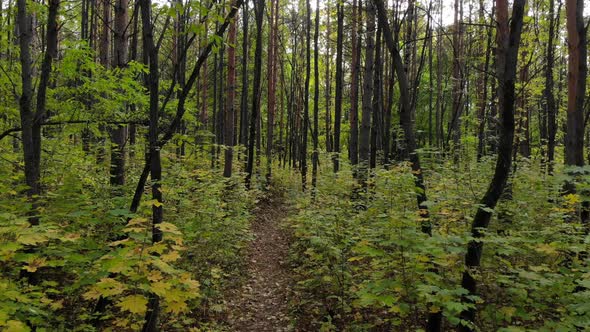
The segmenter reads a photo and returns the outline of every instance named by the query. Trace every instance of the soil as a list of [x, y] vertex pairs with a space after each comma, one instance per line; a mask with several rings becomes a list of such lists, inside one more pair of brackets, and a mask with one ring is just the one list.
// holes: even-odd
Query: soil
[[293, 331], [288, 310], [288, 301], [291, 285], [290, 270], [288, 264], [289, 237], [286, 231], [282, 228], [282, 224], [288, 214], [289, 208], [280, 197], [272, 197], [260, 201], [254, 211], [255, 215], [251, 228], [254, 238], [250, 243], [247, 252], [247, 275], [241, 288], [235, 290], [229, 298], [227, 318], [232, 331], [250, 332]]

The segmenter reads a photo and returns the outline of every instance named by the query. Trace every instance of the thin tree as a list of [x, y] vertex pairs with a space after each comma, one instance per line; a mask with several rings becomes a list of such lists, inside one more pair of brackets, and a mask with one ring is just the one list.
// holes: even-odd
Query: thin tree
[[[357, 0], [353, 0], [352, 7], [352, 21], [351, 40], [352, 44], [351, 65], [351, 107], [349, 115], [350, 130], [349, 135], [349, 157], [351, 165], [355, 168], [358, 163], [358, 140], [359, 136], [358, 131], [358, 95], [359, 89], [360, 55], [361, 50], [360, 33], [358, 33], [361, 25], [359, 15], [360, 10], [357, 7]], [[356, 177], [356, 172], [354, 169], [353, 171]]]
[[317, 183], [317, 178], [319, 159], [318, 133], [319, 121], [319, 45], [318, 41], [319, 35], [319, 25], [320, 20], [319, 16], [319, 0], [317, 0], [316, 5], [315, 30], [314, 35], [314, 99], [313, 122], [313, 143], [312, 166], [312, 180], [313, 194], [315, 194]]
[[[129, 5], [127, 0], [115, 0], [114, 35], [114, 44], [112, 62], [112, 67], [121, 70], [126, 67], [128, 58], [128, 36], [127, 32], [128, 28], [128, 9]], [[111, 157], [110, 180], [111, 185], [123, 185], [125, 182], [125, 176], [126, 152], [125, 146], [127, 138], [127, 127], [124, 125], [118, 125], [110, 130], [111, 144]]]
[[250, 189], [253, 171], [254, 161], [254, 150], [256, 142], [256, 136], [258, 119], [260, 108], [260, 88], [261, 78], [262, 56], [263, 23], [265, 0], [256, 0], [255, 2], [256, 30], [257, 28], [256, 45], [254, 63], [254, 77], [252, 97], [252, 111], [250, 115], [250, 126], [248, 150], [246, 169], [247, 174], [245, 179], [246, 187]]
[[335, 101], [334, 124], [334, 135], [333, 144], [334, 148], [333, 163], [333, 170], [336, 174], [339, 170], [340, 166], [339, 160], [340, 156], [340, 134], [342, 111], [343, 78], [343, 40], [344, 10], [342, 0], [337, 0], [337, 34], [336, 57], [336, 73], [335, 78], [336, 82], [335, 91]]
[[311, 9], [310, 0], [306, 0], [306, 22], [305, 26], [306, 38], [306, 68], [304, 88], [305, 89], [304, 96], [304, 107], [302, 131], [301, 161], [302, 190], [306, 192], [307, 184], [307, 148], [309, 124], [309, 93], [311, 70]]
[[[554, 85], [553, 70], [555, 63], [555, 50], [554, 43], [556, 36], [556, 28], [559, 23], [559, 16], [555, 17], [555, 0], [549, 0], [549, 10], [548, 14], [549, 18], [549, 25], [548, 38], [546, 51], [545, 84], [544, 95], [546, 106], [546, 115], [547, 119], [546, 124], [547, 136], [547, 169], [549, 174], [553, 174], [553, 168], [555, 149], [555, 141], [557, 129], [556, 117], [557, 113], [557, 109], [554, 92]], [[561, 4], [558, 8], [561, 9]], [[560, 10], [557, 11], [559, 14]]]
[[232, 173], [234, 134], [234, 125], [235, 101], [236, 69], [236, 56], [235, 52], [236, 36], [236, 17], [230, 23], [228, 35], [228, 47], [227, 51], [228, 55], [228, 68], [227, 93], [225, 111], [225, 123], [224, 143], [225, 147], [224, 158], [224, 177], [231, 177]]
[[373, 99], [374, 79], [373, 81], [375, 58], [375, 7], [372, 1], [368, 1], [366, 5], [366, 32], [365, 55], [365, 63], [363, 81], [362, 108], [359, 138], [359, 176], [362, 187], [366, 187], [367, 183], [367, 173], [369, 164], [370, 144], [371, 120], [371, 115], [373, 108]]

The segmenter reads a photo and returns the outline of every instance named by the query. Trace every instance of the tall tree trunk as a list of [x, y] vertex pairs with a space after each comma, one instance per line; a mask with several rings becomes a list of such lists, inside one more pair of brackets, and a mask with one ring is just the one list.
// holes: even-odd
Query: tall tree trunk
[[[326, 27], [326, 60], [325, 67], [326, 65], [325, 80], [325, 105], [326, 109], [325, 114], [325, 125], [326, 147], [326, 152], [333, 152], [333, 146], [332, 137], [331, 110], [330, 108], [331, 104], [331, 71], [330, 67], [331, 61], [331, 29], [330, 16], [331, 18], [330, 0], [326, 1], [326, 14], [327, 18]], [[357, 0], [352, 0], [355, 2]]]
[[262, 51], [263, 23], [265, 0], [255, 0], [255, 6], [256, 26], [257, 30], [255, 55], [254, 62], [254, 77], [252, 99], [252, 112], [250, 116], [250, 127], [248, 151], [246, 170], [246, 187], [250, 189], [251, 183], [251, 178], [253, 173], [254, 159], [254, 150], [256, 142], [256, 132], [260, 106], [260, 97], [259, 95], [261, 78], [262, 56]]
[[356, 169], [354, 169], [358, 163], [358, 141], [359, 137], [358, 128], [358, 100], [359, 84], [360, 62], [360, 56], [361, 48], [359, 28], [363, 24], [360, 24], [360, 11], [357, 7], [357, 0], [353, 0], [352, 7], [352, 21], [351, 40], [352, 44], [351, 65], [351, 107], [349, 115], [350, 130], [349, 135], [349, 156], [350, 162], [353, 167], [353, 171], [356, 177]]
[[311, 9], [310, 0], [306, 0], [306, 25], [305, 23], [306, 31], [306, 65], [304, 101], [304, 111], [303, 116], [302, 137], [301, 162], [302, 190], [306, 192], [307, 182], [307, 148], [309, 124], [309, 93], [311, 70]]
[[272, 168], [274, 129], [276, 106], [276, 89], [277, 81], [276, 68], [277, 50], [278, 50], [277, 43], [278, 0], [271, 0], [270, 5], [269, 40], [267, 64], [267, 91], [268, 95], [267, 102], [267, 125], [266, 164], [266, 174], [267, 184], [270, 185]]
[[[479, 121], [478, 128], [478, 139], [477, 160], [480, 161], [484, 154], [486, 136], [485, 132], [487, 116], [486, 114], [488, 102], [488, 79], [489, 75], [488, 73], [490, 65], [492, 46], [492, 36], [493, 32], [491, 28], [487, 27], [482, 29], [487, 29], [487, 37], [485, 53], [485, 59], [483, 65], [482, 71], [480, 74], [480, 80], [481, 98], [479, 99], [478, 120]], [[485, 22], [484, 13], [484, 2], [480, 0], [480, 22]], [[495, 6], [493, 6], [490, 21], [491, 21], [490, 25], [493, 24], [493, 15], [495, 10]]]
[[[128, 23], [128, 0], [115, 0], [115, 7], [114, 30], [114, 44], [112, 62], [112, 67], [122, 69], [126, 67], [128, 55], [127, 35]], [[117, 125], [116, 128], [111, 129], [110, 133], [111, 139], [111, 156], [110, 179], [111, 185], [123, 185], [125, 182], [125, 163], [126, 165], [125, 145], [127, 138], [127, 127], [123, 125]]]
[[[480, 204], [472, 223], [471, 234], [476, 239], [469, 242], [465, 260], [466, 269], [463, 273], [461, 286], [468, 291], [468, 295], [476, 295], [476, 281], [473, 273], [480, 265], [483, 248], [483, 242], [479, 239], [483, 237], [491, 219], [492, 212], [501, 196], [511, 170], [513, 142], [514, 137], [515, 87], [517, 60], [523, 21], [524, 9], [526, 0], [514, 0], [512, 18], [508, 21], [508, 0], [496, 0], [496, 20], [498, 25], [497, 36], [497, 76], [499, 81], [498, 88], [498, 104], [501, 118], [499, 123], [501, 134], [498, 150], [498, 157], [493, 178]], [[461, 318], [470, 324], [461, 326], [460, 331], [474, 331], [475, 327], [473, 325], [476, 313], [475, 304], [472, 300], [465, 298], [473, 307], [461, 312]]]
[[340, 166], [340, 134], [342, 111], [343, 83], [343, 40], [344, 10], [342, 1], [337, 1], [337, 35], [336, 58], [336, 74], [335, 101], [334, 124], [334, 137], [333, 142], [334, 146], [333, 165], [333, 172], [338, 173]]
[[[584, 10], [584, 0], [566, 0], [566, 18], [568, 49], [568, 92], [566, 138], [565, 163], [568, 166], [584, 166], [584, 131], [585, 127], [584, 110], [584, 102], [586, 90], [587, 66], [587, 58], [586, 31], [583, 14]], [[582, 202], [581, 221], [586, 226], [586, 232], [590, 232], [590, 224], [587, 223], [590, 218], [590, 203], [586, 200]], [[575, 191], [575, 185], [573, 181], [568, 181], [566, 189], [571, 192]]]
[[359, 176], [362, 186], [366, 188], [367, 173], [367, 169], [369, 165], [371, 120], [371, 114], [373, 106], [373, 86], [375, 41], [375, 8], [373, 2], [369, 1], [366, 4], [366, 28], [365, 63], [363, 81], [362, 110], [359, 137]]
[[565, 164], [572, 166], [583, 166], [584, 162], [583, 153], [584, 125], [584, 102], [587, 72], [586, 47], [586, 35], [583, 18], [584, 0], [567, 0], [566, 4], [568, 48], [569, 55], [568, 60], [568, 87], [567, 120], [566, 145]]
[[[547, 113], [547, 169], [549, 174], [553, 174], [553, 168], [555, 148], [555, 140], [557, 129], [556, 114], [557, 116], [557, 107], [554, 94], [554, 87], [553, 68], [555, 64], [554, 47], [554, 43], [556, 35], [556, 28], [559, 24], [559, 13], [557, 17], [555, 17], [555, 0], [549, 0], [549, 32], [546, 53], [545, 82], [544, 96], [545, 98]], [[561, 9], [561, 4], [558, 8]]]
[[249, 37], [248, 30], [249, 23], [248, 6], [248, 2], [245, 2], [243, 7], [242, 28], [242, 57], [241, 61], [242, 77], [241, 98], [240, 113], [240, 127], [239, 144], [243, 146], [247, 146], [248, 136], [248, 54], [248, 49]]
[[234, 136], [234, 124], [235, 102], [236, 69], [236, 57], [235, 53], [236, 35], [236, 23], [234, 18], [230, 24], [228, 35], [228, 69], [227, 92], [225, 112], [225, 123], [224, 143], [225, 147], [224, 156], [224, 177], [231, 177], [232, 173], [233, 152]]
[[313, 144], [312, 167], [312, 180], [313, 194], [315, 194], [317, 183], [317, 178], [319, 158], [318, 134], [319, 120], [319, 45], [318, 41], [319, 35], [319, 0], [317, 0], [316, 7], [314, 42], [314, 99], [313, 122]]
[[460, 146], [461, 132], [461, 118], [463, 111], [464, 102], [463, 95], [463, 90], [464, 86], [463, 79], [463, 40], [461, 23], [462, 19], [460, 14], [461, 10], [460, 0], [455, 0], [454, 11], [453, 42], [453, 50], [452, 89], [452, 104], [453, 110], [449, 127], [449, 133], [447, 139], [448, 143], [452, 137], [453, 144], [453, 149], [455, 157], [457, 157]]
[[[152, 204], [152, 243], [156, 243], [161, 241], [163, 236], [162, 231], [157, 227], [163, 220], [162, 198], [161, 184], [162, 174], [159, 142], [158, 138], [159, 132], [158, 128], [159, 116], [159, 79], [158, 50], [154, 42], [154, 30], [152, 22], [151, 5], [151, 0], [140, 0], [142, 23], [143, 28], [142, 30], [144, 53], [148, 56], [149, 62], [149, 73], [147, 77], [147, 83], [149, 94], [149, 116], [150, 122], [148, 135], [149, 145], [149, 172], [151, 175], [152, 199], [159, 204]], [[148, 306], [144, 325], [142, 329], [143, 332], [153, 332], [158, 331], [158, 317], [160, 309], [159, 297], [155, 294], [151, 293], [149, 296]]]

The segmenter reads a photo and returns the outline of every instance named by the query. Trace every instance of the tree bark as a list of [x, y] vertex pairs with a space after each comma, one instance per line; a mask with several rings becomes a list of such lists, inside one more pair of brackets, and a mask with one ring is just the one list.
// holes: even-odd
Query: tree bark
[[234, 134], [235, 93], [236, 77], [236, 57], [235, 53], [236, 35], [236, 18], [234, 18], [230, 24], [228, 35], [228, 69], [227, 92], [225, 112], [225, 123], [224, 143], [225, 147], [224, 156], [224, 177], [231, 177], [232, 173]]
[[584, 0], [566, 0], [568, 54], [568, 91], [567, 114], [567, 122], [565, 164], [571, 166], [584, 166], [583, 150], [584, 130], [584, 102], [587, 72], [586, 51], [586, 35], [583, 18]]
[[[498, 25], [497, 36], [498, 45], [497, 50], [498, 103], [500, 115], [500, 127], [501, 135], [498, 150], [498, 157], [493, 178], [480, 204], [472, 223], [471, 234], [476, 239], [469, 242], [465, 260], [466, 269], [463, 274], [461, 286], [468, 291], [468, 295], [476, 295], [476, 281], [473, 273], [480, 265], [483, 248], [483, 243], [479, 239], [484, 236], [484, 231], [488, 226], [491, 218], [492, 212], [501, 196], [511, 170], [513, 143], [515, 127], [514, 123], [515, 103], [515, 87], [517, 60], [523, 21], [524, 9], [526, 0], [514, 0], [512, 18], [508, 21], [508, 0], [496, 0], [496, 20]], [[461, 313], [461, 318], [469, 323], [469, 325], [461, 325], [460, 331], [473, 331], [476, 312], [475, 306]], [[474, 305], [473, 300], [464, 299]]]
[[318, 129], [319, 125], [319, 45], [318, 41], [319, 35], [319, 0], [317, 0], [316, 5], [315, 30], [314, 35], [314, 98], [313, 121], [313, 143], [312, 166], [312, 181], [313, 195], [315, 195], [317, 184], [317, 178], [319, 159]]
[[263, 23], [265, 0], [255, 0], [255, 6], [256, 26], [257, 30], [255, 55], [254, 62], [254, 77], [252, 99], [252, 111], [250, 117], [250, 127], [248, 151], [246, 170], [247, 175], [245, 180], [247, 188], [250, 188], [253, 171], [254, 161], [254, 150], [256, 142], [256, 132], [260, 106], [260, 97], [259, 95], [261, 78], [262, 56], [262, 51]]
[[[128, 26], [128, 0], [115, 0], [115, 7], [114, 30], [114, 46], [113, 50], [112, 67], [122, 69], [126, 67], [128, 55], [128, 47], [127, 42], [128, 36], [127, 32]], [[125, 172], [126, 156], [125, 145], [127, 138], [127, 127], [123, 125], [119, 125], [110, 130], [111, 142], [111, 156], [110, 179], [111, 185], [123, 185], [125, 182]]]
[[338, 173], [340, 166], [340, 134], [342, 111], [343, 78], [343, 40], [344, 10], [342, 2], [338, 0], [337, 5], [337, 34], [336, 57], [336, 73], [335, 78], [336, 82], [335, 91], [335, 101], [334, 124], [334, 136], [333, 143], [334, 147], [333, 164], [333, 169], [334, 173]]

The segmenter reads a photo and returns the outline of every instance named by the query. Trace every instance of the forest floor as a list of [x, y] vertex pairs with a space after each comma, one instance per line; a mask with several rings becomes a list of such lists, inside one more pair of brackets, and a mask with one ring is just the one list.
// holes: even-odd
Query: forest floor
[[228, 319], [232, 331], [257, 331], [261, 332], [274, 331], [291, 331], [295, 329], [290, 323], [288, 300], [292, 279], [288, 262], [289, 244], [289, 236], [286, 230], [282, 227], [290, 209], [282, 197], [278, 195], [270, 195], [270, 197], [264, 198], [257, 204], [251, 228], [254, 238], [250, 243], [247, 252], [246, 260], [247, 269], [244, 283], [241, 288], [235, 290], [228, 304]]

